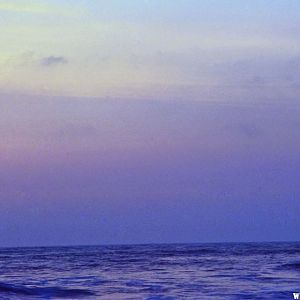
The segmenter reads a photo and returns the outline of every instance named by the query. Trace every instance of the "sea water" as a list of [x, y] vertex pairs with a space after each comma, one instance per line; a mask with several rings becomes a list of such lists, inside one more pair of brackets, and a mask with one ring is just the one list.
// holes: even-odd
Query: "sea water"
[[160, 300], [183, 299], [293, 299], [293, 292], [300, 292], [300, 243], [226, 243], [222, 244], [178, 244], [102, 246], [12, 248], [0, 248], [0, 299], [137, 299]]

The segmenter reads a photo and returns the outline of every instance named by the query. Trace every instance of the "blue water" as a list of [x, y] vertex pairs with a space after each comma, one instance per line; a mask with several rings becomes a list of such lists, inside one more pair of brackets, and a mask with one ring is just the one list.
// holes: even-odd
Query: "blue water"
[[137, 299], [160, 300], [183, 299], [293, 299], [292, 292], [300, 292], [300, 243], [247, 243], [243, 244], [193, 244], [159, 245], [105, 246], [18, 248], [0, 248], [0, 299]]

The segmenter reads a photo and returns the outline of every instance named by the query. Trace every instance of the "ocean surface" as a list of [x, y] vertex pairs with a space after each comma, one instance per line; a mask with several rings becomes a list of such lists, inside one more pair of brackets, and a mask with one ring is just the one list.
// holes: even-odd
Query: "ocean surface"
[[0, 299], [136, 299], [159, 300], [184, 299], [293, 299], [293, 292], [300, 292], [300, 243], [243, 243], [239, 244], [230, 243], [226, 244], [181, 244], [159, 245], [103, 246], [14, 248], [0, 248]]

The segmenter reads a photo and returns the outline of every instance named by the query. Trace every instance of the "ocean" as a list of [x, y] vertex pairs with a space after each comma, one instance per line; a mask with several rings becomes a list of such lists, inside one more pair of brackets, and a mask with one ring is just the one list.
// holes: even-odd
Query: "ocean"
[[160, 300], [185, 299], [294, 299], [293, 292], [300, 292], [300, 243], [220, 243], [216, 244], [171, 244], [92, 246], [16, 248], [0, 248], [0, 299], [135, 299]]

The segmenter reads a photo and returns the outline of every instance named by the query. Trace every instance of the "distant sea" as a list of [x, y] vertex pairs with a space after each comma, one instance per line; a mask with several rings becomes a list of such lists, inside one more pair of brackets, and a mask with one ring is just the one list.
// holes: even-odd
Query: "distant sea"
[[171, 300], [176, 299], [294, 299], [293, 292], [300, 292], [300, 243], [226, 243], [222, 244], [188, 244], [100, 246], [53, 247], [17, 248], [0, 248], [0, 299], [123, 299]]

